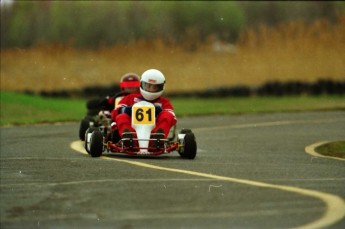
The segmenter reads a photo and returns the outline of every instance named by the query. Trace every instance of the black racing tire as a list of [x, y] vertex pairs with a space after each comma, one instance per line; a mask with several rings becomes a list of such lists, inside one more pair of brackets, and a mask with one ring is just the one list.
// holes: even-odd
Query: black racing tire
[[180, 134], [183, 134], [192, 133], [191, 129], [186, 129], [184, 128], [180, 130]]
[[79, 136], [80, 140], [85, 141], [85, 133], [88, 128], [89, 128], [90, 124], [89, 120], [85, 119], [82, 119], [80, 122], [79, 132]]
[[89, 142], [88, 141], [87, 136], [88, 134], [98, 130], [100, 129], [97, 127], [91, 127], [87, 129], [85, 133], [85, 138], [84, 147], [88, 154], [90, 154], [90, 153], [89, 147], [91, 146], [88, 147]]
[[184, 137], [183, 149], [179, 150], [179, 153], [182, 158], [190, 159], [194, 159], [196, 157], [197, 149], [197, 145], [194, 134], [190, 132], [188, 133], [186, 133], [186, 135]]
[[93, 116], [87, 115], [83, 118], [86, 120], [91, 121], [89, 122], [94, 122], [95, 121], [95, 117]]
[[97, 99], [98, 98], [94, 99], [91, 99], [86, 102], [86, 108], [89, 110], [97, 110], [101, 109], [100, 103], [101, 99]]
[[99, 113], [101, 109], [91, 109], [87, 110], [87, 116], [95, 116], [99, 114], [97, 113]]
[[103, 149], [103, 135], [101, 131], [97, 130], [94, 130], [91, 136], [90, 143], [90, 153], [92, 157], [100, 157], [102, 155]]

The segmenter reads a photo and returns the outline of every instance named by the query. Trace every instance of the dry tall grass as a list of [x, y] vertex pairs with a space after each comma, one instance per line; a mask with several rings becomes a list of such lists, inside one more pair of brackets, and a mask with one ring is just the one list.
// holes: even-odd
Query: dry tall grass
[[219, 43], [211, 39], [207, 44], [203, 44], [195, 51], [186, 51], [182, 45], [165, 45], [159, 40], [147, 42], [143, 41], [125, 45], [119, 45], [108, 48], [101, 48], [97, 50], [80, 50], [69, 47], [56, 45], [42, 45], [28, 49], [21, 49], [1, 50], [1, 90], [24, 90], [29, 89], [35, 91], [65, 89], [77, 89], [85, 86], [110, 84], [118, 81], [123, 73], [134, 72], [140, 74], [147, 69], [152, 68], [160, 69], [167, 77], [167, 91], [182, 91], [243, 84], [253, 86], [272, 80], [286, 81], [295, 80], [313, 82], [320, 78], [339, 80], [345, 80], [345, 16], [339, 17], [338, 24], [332, 25], [323, 19], [310, 25], [298, 21], [282, 24], [273, 28], [262, 26], [256, 31], [248, 29], [243, 32], [235, 48]]

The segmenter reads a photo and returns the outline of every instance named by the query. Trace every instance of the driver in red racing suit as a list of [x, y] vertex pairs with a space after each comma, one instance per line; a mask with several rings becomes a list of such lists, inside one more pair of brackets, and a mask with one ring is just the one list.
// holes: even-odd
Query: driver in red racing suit
[[163, 74], [159, 71], [155, 69], [151, 69], [144, 72], [141, 77], [140, 86], [140, 93], [136, 93], [125, 96], [118, 104], [115, 108], [111, 113], [112, 119], [116, 122], [119, 132], [120, 136], [124, 137], [124, 135], [132, 137], [130, 132], [135, 132], [131, 125], [131, 117], [132, 105], [140, 101], [146, 101], [150, 102], [155, 105], [156, 126], [151, 132], [164, 135], [163, 137], [167, 138], [170, 130], [177, 122], [176, 117], [173, 110], [173, 107], [168, 99], [161, 96], [164, 90], [165, 78]]
[[115, 107], [120, 100], [125, 96], [132, 93], [139, 93], [140, 83], [140, 77], [135, 73], [127, 73], [121, 77], [120, 84], [120, 86], [121, 92], [118, 93], [114, 95], [110, 95], [105, 98], [99, 102], [100, 107], [101, 106], [102, 110], [105, 110], [111, 112]]

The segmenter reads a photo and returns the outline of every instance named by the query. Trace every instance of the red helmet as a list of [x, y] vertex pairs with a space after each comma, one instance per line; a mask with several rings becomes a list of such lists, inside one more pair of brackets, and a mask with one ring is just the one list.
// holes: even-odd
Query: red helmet
[[121, 77], [120, 83], [120, 87], [122, 92], [129, 92], [127, 93], [139, 92], [140, 88], [140, 78], [137, 74], [133, 73], [127, 73]]

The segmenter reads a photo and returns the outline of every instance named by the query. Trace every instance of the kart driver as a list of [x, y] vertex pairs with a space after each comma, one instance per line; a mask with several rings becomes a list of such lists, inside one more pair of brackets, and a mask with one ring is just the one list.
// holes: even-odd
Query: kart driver
[[156, 127], [151, 131], [166, 138], [167, 138], [170, 130], [177, 122], [176, 117], [174, 113], [173, 108], [170, 102], [167, 98], [161, 96], [164, 90], [165, 78], [163, 74], [159, 71], [155, 69], [149, 69], [142, 74], [140, 82], [140, 93], [135, 93], [125, 96], [114, 109], [111, 114], [112, 119], [116, 122], [119, 132], [120, 136], [124, 138], [131, 138], [134, 136], [129, 132], [136, 132], [131, 126], [131, 119], [132, 105], [137, 102], [142, 101], [147, 101], [155, 105]]
[[111, 96], [107, 96], [105, 99], [101, 100], [99, 104], [102, 108], [104, 110], [106, 110], [110, 112], [114, 109], [119, 101], [125, 96], [132, 93], [139, 93], [140, 83], [140, 77], [135, 73], [127, 73], [121, 77], [120, 83], [120, 87], [121, 91], [115, 95]]

